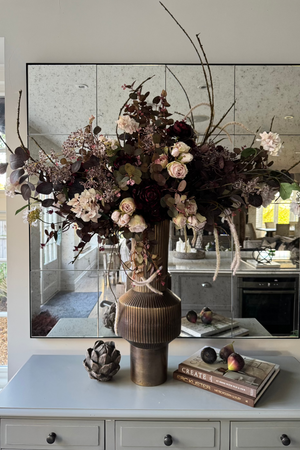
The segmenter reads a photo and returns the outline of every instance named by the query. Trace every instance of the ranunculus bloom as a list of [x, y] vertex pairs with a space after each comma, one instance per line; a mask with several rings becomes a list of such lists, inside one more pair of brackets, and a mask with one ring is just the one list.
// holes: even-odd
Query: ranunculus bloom
[[188, 172], [188, 171], [187, 167], [183, 164], [179, 162], [175, 161], [173, 161], [167, 165], [167, 169], [170, 176], [174, 178], [180, 179], [184, 179], [186, 176]]
[[139, 215], [134, 215], [131, 219], [128, 225], [130, 231], [134, 233], [139, 233], [144, 231], [147, 227], [146, 223], [143, 217]]
[[185, 216], [186, 215], [184, 215], [180, 213], [174, 219], [173, 217], [173, 222], [178, 229], [182, 229], [186, 224], [187, 220]]
[[162, 207], [160, 203], [161, 198], [163, 194], [162, 188], [155, 182], [151, 180], [143, 180], [141, 184], [135, 186], [132, 190], [132, 195], [136, 204], [137, 210], [145, 219], [149, 223], [159, 222], [167, 218], [167, 209]]
[[121, 228], [125, 226], [130, 222], [131, 216], [128, 214], [121, 214], [117, 223], [120, 228], [121, 226]]
[[192, 143], [192, 138], [193, 140], [195, 134], [193, 128], [185, 122], [183, 121], [176, 121], [173, 125], [168, 128], [167, 132], [169, 136], [173, 137], [177, 137], [179, 140], [184, 142], [188, 144]]
[[197, 204], [195, 200], [193, 199], [191, 200], [186, 200], [185, 205], [185, 211], [188, 216], [193, 215], [195, 215], [197, 211]]
[[133, 214], [133, 213], [136, 209], [136, 205], [133, 198], [129, 197], [122, 200], [119, 206], [120, 210], [124, 213], [131, 215]]
[[158, 157], [160, 158], [158, 158], [154, 161], [154, 165], [155, 164], [161, 165], [163, 169], [166, 168], [166, 167], [168, 163], [168, 158], [166, 154], [163, 154]]
[[191, 162], [193, 159], [193, 155], [189, 153], [184, 153], [179, 156], [178, 161], [184, 164]]
[[117, 223], [119, 219], [121, 214], [120, 211], [116, 210], [112, 213], [111, 219], [112, 218], [113, 221]]
[[123, 130], [127, 133], [132, 134], [137, 131], [140, 127], [139, 123], [137, 123], [134, 119], [127, 115], [123, 116], [120, 116], [117, 122], [119, 128]]
[[268, 132], [262, 132], [264, 133], [260, 133], [260, 135], [261, 139], [257, 139], [255, 140], [259, 141], [264, 150], [268, 151], [272, 156], [278, 156], [278, 155], [280, 151], [283, 146], [280, 138], [278, 134], [276, 133], [271, 132], [267, 133]]

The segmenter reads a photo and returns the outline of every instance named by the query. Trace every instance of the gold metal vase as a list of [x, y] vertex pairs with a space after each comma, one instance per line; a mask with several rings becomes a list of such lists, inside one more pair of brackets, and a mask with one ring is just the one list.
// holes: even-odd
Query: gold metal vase
[[[155, 386], [164, 383], [167, 378], [168, 356], [168, 344], [181, 334], [181, 301], [168, 287], [168, 282], [163, 286], [160, 280], [155, 279], [151, 284], [156, 290], [162, 291], [162, 295], [153, 292], [146, 286], [135, 286], [119, 298], [116, 317], [117, 334], [127, 340], [130, 344], [131, 378], [134, 383], [143, 386]], [[168, 262], [169, 222], [167, 220], [155, 225], [155, 242], [154, 253], [159, 255], [163, 260], [162, 275], [168, 276], [167, 272]]]

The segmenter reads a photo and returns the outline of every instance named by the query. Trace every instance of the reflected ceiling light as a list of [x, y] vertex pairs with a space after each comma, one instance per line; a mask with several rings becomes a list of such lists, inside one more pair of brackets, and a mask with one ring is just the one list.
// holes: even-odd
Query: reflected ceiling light
[[79, 89], [87, 89], [88, 87], [88, 85], [84, 84], [79, 84], [75, 86]]
[[288, 115], [283, 118], [286, 120], [293, 120], [294, 118], [294, 116], [292, 115]]

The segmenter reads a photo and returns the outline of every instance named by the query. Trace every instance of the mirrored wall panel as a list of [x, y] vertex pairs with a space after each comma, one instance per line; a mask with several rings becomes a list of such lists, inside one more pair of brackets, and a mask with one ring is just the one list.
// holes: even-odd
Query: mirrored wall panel
[[[177, 251], [182, 235], [170, 224], [169, 255], [168, 269], [171, 277], [171, 288], [182, 300], [182, 338], [259, 338], [294, 339], [299, 337], [299, 254], [300, 226], [298, 214], [293, 206], [298, 194], [294, 191], [291, 197], [283, 200], [278, 196], [266, 207], [250, 207], [247, 212], [237, 211], [234, 220], [240, 243], [241, 263], [236, 274], [232, 276], [233, 242], [230, 230], [224, 223], [219, 236], [221, 260], [218, 277], [214, 280], [217, 259], [214, 236], [206, 232], [198, 235], [197, 246], [203, 250], [203, 259], [181, 259]], [[192, 107], [194, 128], [200, 137], [205, 132], [210, 116], [205, 78], [199, 65], [127, 64], [27, 64], [28, 142], [31, 153], [37, 157], [40, 148], [60, 154], [62, 145], [70, 133], [86, 126], [93, 115], [104, 136], [115, 136], [119, 112], [129, 96], [123, 85], [138, 85], [148, 79], [142, 91], [150, 91], [149, 102], [165, 88], [174, 120], [182, 120]], [[114, 337], [113, 318], [115, 301], [132, 286], [120, 263], [119, 250], [108, 241], [99, 252], [97, 240], [91, 240], [79, 257], [74, 261], [78, 239], [75, 229], [71, 228], [60, 236], [57, 243], [51, 242], [44, 246], [46, 239], [45, 231], [53, 219], [53, 211], [44, 212], [43, 219], [39, 226], [30, 228], [31, 336], [48, 338], [81, 337]], [[290, 174], [299, 182], [300, 175], [300, 65], [212, 65], [216, 113], [213, 140], [230, 149], [251, 146], [256, 133], [271, 130], [280, 134], [284, 147], [279, 156], [273, 158], [275, 170], [290, 169]], [[190, 310], [197, 314], [206, 306], [213, 312], [213, 324], [193, 323], [186, 318]], [[128, 258], [128, 248], [125, 238], [121, 245], [122, 259]], [[58, 227], [62, 218], [58, 216], [54, 219]]]

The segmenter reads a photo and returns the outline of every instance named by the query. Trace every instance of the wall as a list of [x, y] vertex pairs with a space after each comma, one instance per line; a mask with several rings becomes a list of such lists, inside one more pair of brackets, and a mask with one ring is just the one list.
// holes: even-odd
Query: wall
[[[12, 148], [18, 145], [16, 134], [16, 117], [18, 90], [26, 90], [26, 63], [42, 63], [151, 62], [167, 62], [171, 63], [198, 62], [190, 43], [156, 0], [29, 0], [0, 0], [1, 22], [1, 33], [5, 38], [6, 114], [7, 138]], [[298, 22], [300, 7], [298, 0], [188, 0], [164, 0], [165, 5], [169, 8], [192, 37], [199, 32], [211, 63], [295, 63], [300, 61], [300, 30]], [[28, 231], [20, 216], [15, 217], [15, 210], [24, 204], [20, 199], [7, 200], [8, 221], [8, 281], [9, 295], [8, 318], [9, 376], [13, 375], [32, 353], [84, 354], [87, 347], [91, 346], [94, 340], [84, 339], [62, 340], [29, 339], [29, 328]], [[300, 359], [300, 341], [279, 341], [248, 340], [238, 343], [240, 352], [262, 354], [266, 352], [292, 354]], [[172, 343], [169, 351], [174, 354], [189, 354], [197, 350], [200, 345], [211, 345], [210, 341], [189, 340], [189, 346], [183, 340]], [[24, 137], [26, 133], [26, 108], [23, 100], [21, 119], [21, 132]], [[126, 342], [118, 340], [117, 345], [123, 354], [128, 354], [130, 348]]]

